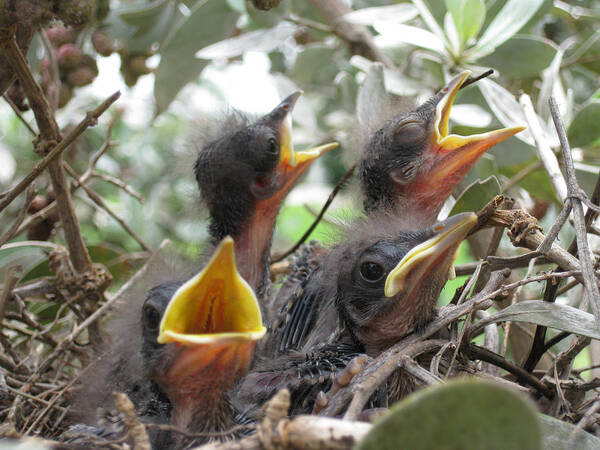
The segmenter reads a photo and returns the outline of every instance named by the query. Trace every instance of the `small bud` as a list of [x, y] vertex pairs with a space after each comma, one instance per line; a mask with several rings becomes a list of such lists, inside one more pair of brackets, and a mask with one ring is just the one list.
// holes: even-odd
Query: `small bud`
[[103, 31], [97, 28], [92, 35], [91, 39], [94, 48], [100, 55], [105, 56], [110, 56], [115, 50], [115, 44], [112, 38]]
[[65, 44], [59, 48], [57, 54], [57, 58], [58, 64], [61, 69], [72, 69], [77, 67], [81, 64], [83, 56], [81, 49], [74, 44]]
[[58, 108], [62, 108], [63, 107], [69, 102], [73, 95], [71, 86], [67, 83], [63, 82], [61, 85], [59, 93], [58, 104]]
[[68, 73], [66, 77], [67, 82], [75, 87], [79, 87], [88, 85], [92, 83], [96, 76], [96, 74], [93, 70], [86, 66], [81, 66], [76, 69]]
[[67, 28], [63, 27], [52, 27], [45, 30], [45, 34], [51, 43], [54, 47], [58, 48], [65, 44], [70, 43], [74, 43], [78, 33], [74, 28], [70, 27]]
[[146, 57], [142, 56], [133, 56], [129, 61], [127, 65], [129, 70], [132, 75], [137, 76], [145, 75], [151, 73], [152, 69], [148, 68], [146, 64]]

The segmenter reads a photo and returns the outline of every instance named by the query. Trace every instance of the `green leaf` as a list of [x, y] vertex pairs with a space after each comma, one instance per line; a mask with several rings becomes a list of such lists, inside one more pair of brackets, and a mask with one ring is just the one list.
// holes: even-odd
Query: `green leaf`
[[446, 54], [446, 48], [443, 40], [439, 39], [437, 35], [421, 28], [402, 24], [398, 24], [393, 27], [393, 33], [383, 33], [375, 38], [375, 43], [383, 48], [388, 47], [397, 47], [403, 44], [409, 44], [433, 51], [442, 55]]
[[484, 319], [477, 323], [478, 330], [491, 323], [510, 321], [526, 322], [540, 325], [596, 339], [600, 339], [600, 331], [597, 326], [593, 315], [584, 311], [562, 304], [545, 302], [537, 300], [532, 300], [528, 301], [521, 301], [515, 304], [511, 305], [488, 318]]
[[[527, 124], [524, 114], [519, 104], [513, 94], [494, 81], [487, 79], [478, 81], [477, 85], [489, 107], [497, 118], [505, 127], [522, 126]], [[534, 147], [535, 142], [533, 137], [529, 130], [526, 129], [514, 135], [520, 140]]]
[[145, 1], [130, 4], [126, 4], [114, 11], [124, 22], [130, 25], [138, 27], [146, 27], [152, 25], [164, 12], [172, 2], [169, 0], [157, 0], [149, 2]]
[[356, 24], [372, 26], [376, 27], [381, 24], [397, 24], [406, 22], [412, 19], [418, 15], [418, 11], [413, 5], [406, 3], [401, 4], [377, 7], [359, 9], [351, 12], [343, 16], [343, 20]]
[[197, 78], [209, 61], [194, 58], [195, 53], [200, 49], [214, 42], [221, 40], [230, 35], [234, 30], [238, 15], [229, 8], [226, 3], [221, 0], [210, 0], [196, 6], [192, 11], [190, 16], [183, 19], [175, 26], [170, 34], [166, 39], [161, 51], [161, 60], [155, 72], [154, 96], [156, 103], [156, 116], [164, 111], [184, 85]]
[[226, 58], [230, 58], [238, 56], [247, 51], [258, 51], [267, 53], [277, 48], [286, 39], [292, 36], [298, 28], [288, 23], [283, 23], [276, 27], [268, 29], [262, 29], [245, 33], [239, 36], [227, 39], [221, 41], [203, 48], [196, 53], [195, 57], [203, 59]]
[[457, 200], [452, 209], [450, 215], [454, 215], [463, 212], [476, 212], [488, 203], [492, 198], [500, 193], [500, 184], [495, 176], [491, 176], [483, 180], [478, 180], [468, 186]]
[[574, 449], [581, 450], [596, 450], [600, 448], [600, 439], [593, 435], [569, 423], [561, 421], [547, 415], [539, 414], [538, 417], [540, 420], [542, 428], [543, 446], [544, 450], [570, 450]]
[[443, 30], [438, 23], [430, 10], [426, 4], [424, 0], [412, 0], [412, 2], [416, 7], [419, 11], [421, 17], [429, 29], [443, 44], [445, 48], [449, 48], [450, 46], [446, 38], [446, 36]]
[[487, 55], [493, 52], [496, 48], [516, 34], [528, 21], [543, 4], [545, 0], [508, 0], [504, 6], [492, 21], [474, 47], [472, 57], [476, 59]]
[[516, 78], [533, 77], [539, 77], [543, 70], [550, 66], [557, 52], [556, 46], [551, 41], [535, 36], [519, 35], [510, 39], [500, 46], [491, 54], [478, 60], [478, 64], [489, 66], [498, 70], [503, 76]]
[[290, 71], [289, 76], [294, 82], [303, 83], [309, 83], [313, 85], [330, 85], [337, 74], [338, 68], [334, 61], [335, 49], [321, 43], [315, 43], [306, 46], [296, 57], [296, 59]]
[[369, 432], [356, 446], [356, 450], [395, 450], [399, 449], [422, 450], [436, 449], [443, 450], [466, 449], [491, 450], [541, 450], [541, 437], [539, 420], [534, 409], [524, 396], [494, 383], [472, 379], [470, 380], [453, 380], [421, 390], [395, 405], [373, 427]]
[[462, 46], [472, 38], [477, 35], [482, 25], [485, 18], [486, 9], [483, 0], [446, 0], [446, 7], [452, 18], [459, 36], [460, 42]]
[[575, 116], [568, 129], [568, 136], [570, 143], [573, 147], [583, 147], [594, 142], [600, 138], [600, 100], [595, 99], [584, 106]]
[[12, 265], [19, 264], [22, 268], [23, 277], [20, 279], [26, 278], [29, 272], [39, 265], [47, 262], [47, 254], [50, 249], [37, 246], [31, 246], [24, 244], [17, 243], [6, 244], [0, 251], [0, 281], [5, 274], [6, 268]]
[[574, 162], [577, 180], [579, 185], [587, 194], [591, 196], [593, 191], [595, 187], [596, 182], [600, 169], [597, 165], [586, 164], [579, 162]]
[[[510, 149], [508, 159], [517, 160], [521, 155], [521, 159], [518, 163], [512, 164], [504, 164], [506, 159], [506, 151], [502, 151], [496, 152], [496, 146], [491, 151], [495, 153], [495, 158], [498, 163], [500, 173], [508, 179], [513, 177], [522, 170], [534, 163], [540, 161], [534, 149], [517, 140], [513, 140], [514, 147]], [[555, 193], [548, 173], [542, 168], [541, 168], [530, 173], [524, 178], [519, 181], [518, 187], [522, 188], [529, 192], [533, 197], [538, 197], [549, 202], [560, 203]]]

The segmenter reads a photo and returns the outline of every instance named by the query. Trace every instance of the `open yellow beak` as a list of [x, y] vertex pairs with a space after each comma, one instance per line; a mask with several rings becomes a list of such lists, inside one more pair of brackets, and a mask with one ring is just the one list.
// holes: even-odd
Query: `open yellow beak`
[[426, 276], [434, 270], [438, 262], [442, 260], [449, 251], [456, 251], [460, 243], [477, 223], [477, 215], [473, 213], [460, 213], [433, 226], [435, 234], [433, 237], [411, 249], [388, 275], [385, 284], [385, 297], [392, 297], [404, 291], [411, 290], [413, 286], [418, 286]]
[[193, 345], [237, 340], [254, 341], [263, 337], [266, 331], [262, 319], [258, 301], [252, 289], [238, 272], [235, 264], [234, 241], [228, 235], [219, 245], [207, 265], [195, 276], [180, 287], [174, 294], [167, 307], [160, 324], [158, 343], [178, 343], [184, 345]]
[[282, 177], [283, 184], [295, 181], [306, 169], [316, 159], [339, 146], [337, 142], [328, 143], [303, 151], [295, 151], [292, 142], [292, 127], [291, 112], [297, 100], [303, 92], [298, 90], [282, 101], [278, 108], [284, 107], [287, 113], [281, 122], [279, 127], [280, 137], [280, 157], [277, 169]]
[[524, 126], [506, 128], [469, 136], [461, 136], [454, 134], [449, 134], [449, 121], [450, 111], [458, 91], [471, 72], [467, 70], [452, 79], [441, 91], [442, 97], [437, 104], [434, 117], [434, 126], [433, 149], [436, 154], [435, 159], [439, 161], [431, 172], [432, 182], [444, 179], [451, 173], [458, 171], [465, 173], [471, 168], [483, 153], [496, 144], [525, 129]]

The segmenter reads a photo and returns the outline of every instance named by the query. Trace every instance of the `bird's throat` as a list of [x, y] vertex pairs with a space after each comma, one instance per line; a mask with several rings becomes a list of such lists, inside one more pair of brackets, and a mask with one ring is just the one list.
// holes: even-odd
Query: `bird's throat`
[[235, 246], [236, 264], [242, 276], [255, 291], [260, 300], [268, 285], [268, 266], [270, 258], [271, 241], [280, 203], [271, 199], [259, 201], [256, 206], [255, 211], [241, 229], [239, 236], [235, 237]]
[[172, 344], [176, 354], [175, 359], [166, 373], [157, 375], [157, 382], [173, 405], [172, 425], [182, 429], [194, 431], [222, 431], [227, 422], [232, 421], [228, 398], [228, 392], [238, 378], [247, 372], [254, 351], [255, 341], [241, 340], [194, 346], [185, 346], [178, 344]]

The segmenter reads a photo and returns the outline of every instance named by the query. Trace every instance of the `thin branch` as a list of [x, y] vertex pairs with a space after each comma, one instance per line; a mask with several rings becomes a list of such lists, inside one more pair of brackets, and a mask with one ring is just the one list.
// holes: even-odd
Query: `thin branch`
[[547, 252], [550, 248], [552, 244], [556, 239], [565, 222], [566, 222], [572, 209], [572, 205], [571, 200], [567, 198], [564, 203], [563, 207], [554, 222], [550, 229], [546, 234], [544, 241], [540, 245], [537, 250], [538, 251], [543, 254]]
[[97, 119], [120, 97], [120, 92], [117, 92], [112, 95], [95, 109], [87, 113], [85, 118], [59, 143], [41, 160], [34, 166], [26, 177], [7, 193], [3, 197], [0, 201], [0, 212], [9, 204], [37, 178], [55, 158], [70, 146], [88, 127], [93, 126], [97, 123]]
[[389, 68], [393, 68], [394, 66], [391, 60], [375, 46], [371, 33], [367, 27], [351, 23], [345, 20], [343, 16], [353, 11], [344, 0], [310, 0], [309, 1], [322, 15], [325, 19], [332, 27], [334, 33], [348, 44], [351, 53], [360, 55], [373, 61], [379, 61]]
[[536, 149], [541, 160], [549, 176], [555, 190], [560, 200], [563, 201], [568, 197], [567, 185], [560, 170], [558, 162], [554, 153], [547, 142], [532, 104], [531, 99], [527, 94], [522, 94], [519, 99], [522, 108], [526, 118], [530, 130], [536, 142]]
[[479, 75], [475, 77], [473, 77], [469, 76], [465, 82], [461, 85], [459, 89], [462, 89], [481, 80], [490, 76], [494, 73], [494, 69], [488, 69], [488, 70]]
[[576, 177], [570, 146], [567, 138], [565, 129], [555, 99], [550, 97], [549, 102], [551, 115], [555, 125], [558, 134], [562, 149], [563, 158], [567, 181], [568, 195], [571, 200], [574, 214], [574, 222], [577, 240], [578, 254], [581, 262], [585, 288], [587, 292], [592, 311], [596, 319], [596, 323], [600, 326], [600, 294], [596, 277], [594, 271], [592, 256], [588, 243], [586, 231], [586, 226], [581, 198], [585, 195], [579, 186]]
[[280, 255], [275, 256], [272, 263], [276, 263], [281, 261], [296, 251], [306, 240], [314, 230], [321, 220], [338, 193], [353, 173], [356, 167], [356, 163], [350, 167], [350, 168], [338, 182], [330, 194], [318, 215], [311, 225], [294, 246]]
[[19, 109], [14, 103], [10, 97], [5, 93], [3, 96], [4, 100], [9, 104], [13, 111], [21, 121], [24, 125], [30, 132], [31, 134], [35, 136], [37, 134], [33, 128], [27, 121], [20, 110]]
[[17, 231], [25, 218], [27, 213], [35, 194], [36, 190], [34, 185], [30, 185], [27, 191], [26, 200], [17, 217], [11, 226], [0, 238], [0, 248], [9, 241], [12, 237], [16, 235]]
[[[56, 147], [60, 146], [63, 139], [51, 108], [40, 86], [35, 80], [26, 60], [18, 45], [14, 31], [0, 40], [0, 48], [19, 79], [35, 117], [40, 134], [35, 144], [37, 153], [46, 157], [50, 153], [55, 152], [54, 159], [49, 159], [47, 163], [59, 210], [59, 215], [75, 270], [79, 273], [91, 271], [92, 263], [83, 239], [79, 225], [74, 211], [74, 207], [61, 162], [61, 151], [56, 151]], [[85, 123], [76, 129], [80, 128], [79, 135], [88, 126], [97, 123], [97, 118], [87, 114]], [[31, 181], [22, 185], [22, 192], [35, 177]], [[113, 102], [120, 94], [115, 93]], [[0, 207], [0, 211], [6, 206]], [[111, 104], [107, 103], [106, 108]]]
[[134, 230], [108, 206], [100, 196], [85, 184], [79, 180], [77, 173], [65, 162], [63, 164], [69, 175], [73, 178], [75, 183], [79, 185], [86, 193], [93, 202], [108, 213], [114, 220], [118, 222], [125, 231], [132, 236], [145, 251], [151, 252], [152, 250]]
[[128, 194], [133, 197], [137, 199], [140, 203], [144, 203], [144, 199], [142, 195], [136, 191], [130, 186], [118, 178], [104, 173], [96, 172], [98, 171], [93, 171], [91, 177], [98, 178], [115, 186], [121, 189]]
[[540, 381], [539, 379], [520, 367], [502, 357], [502, 356], [471, 343], [466, 343], [461, 347], [461, 351], [465, 353], [469, 356], [495, 365], [507, 371], [515, 376], [518, 380], [531, 386], [550, 399], [554, 398], [554, 392]]
[[507, 182], [503, 184], [500, 190], [500, 193], [504, 193], [519, 183], [525, 178], [535, 171], [540, 170], [543, 166], [540, 161], [537, 161], [527, 166], [521, 170], [507, 181]]

